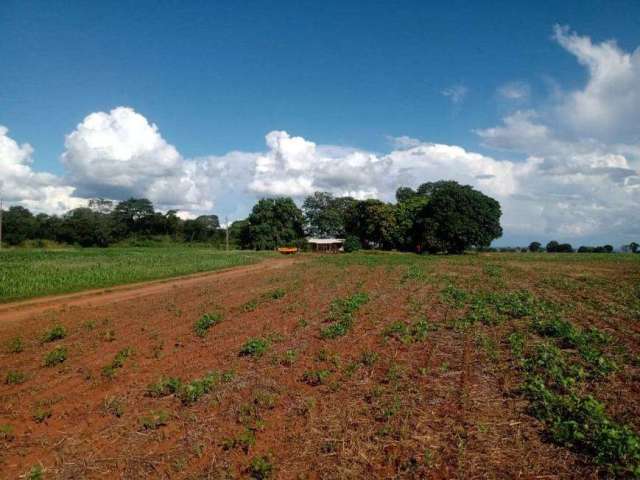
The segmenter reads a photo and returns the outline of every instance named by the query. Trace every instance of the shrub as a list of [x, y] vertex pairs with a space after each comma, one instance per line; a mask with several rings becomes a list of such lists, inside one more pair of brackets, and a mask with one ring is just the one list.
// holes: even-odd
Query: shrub
[[156, 411], [152, 411], [147, 415], [140, 418], [140, 423], [143, 429], [148, 430], [155, 430], [167, 424], [169, 418], [169, 414], [163, 410]]
[[360, 361], [365, 365], [371, 367], [369, 366], [373, 366], [378, 359], [379, 356], [377, 352], [373, 351], [365, 351], [363, 352], [362, 352]]
[[9, 353], [19, 353], [23, 351], [24, 349], [24, 343], [21, 337], [18, 336], [13, 338], [7, 342], [7, 349]]
[[467, 292], [453, 285], [449, 285], [443, 289], [441, 293], [443, 301], [447, 304], [452, 306], [456, 308], [463, 308], [468, 296]]
[[119, 369], [123, 367], [126, 359], [133, 353], [133, 349], [129, 347], [120, 350], [109, 365], [103, 367], [102, 372], [103, 375], [111, 379], [115, 374], [117, 369]]
[[38, 465], [32, 467], [28, 473], [26, 478], [30, 480], [42, 480], [44, 477], [44, 470], [42, 466]]
[[256, 309], [258, 305], [258, 300], [256, 299], [252, 299], [243, 304], [242, 308], [244, 312], [250, 312], [256, 310]]
[[52, 327], [49, 331], [45, 332], [42, 337], [42, 342], [44, 343], [51, 342], [65, 338], [67, 334], [65, 327], [59, 325], [55, 325], [57, 326]]
[[302, 378], [303, 382], [309, 384], [307, 385], [316, 386], [323, 384], [328, 377], [330, 376], [331, 372], [327, 370], [317, 370], [313, 371], [305, 371]]
[[222, 321], [222, 315], [219, 313], [208, 313], [203, 315], [200, 319], [195, 322], [194, 328], [196, 335], [200, 337], [204, 337], [209, 329]]
[[322, 338], [331, 339], [343, 336], [349, 331], [353, 324], [353, 315], [361, 306], [369, 301], [368, 295], [363, 292], [357, 292], [349, 297], [342, 299], [336, 299], [331, 303], [329, 311], [329, 320], [335, 322], [321, 331]]
[[256, 441], [255, 434], [251, 429], [245, 428], [244, 432], [237, 436], [237, 437], [225, 439], [222, 444], [223, 450], [229, 450], [237, 448], [241, 448], [244, 453], [247, 454], [250, 448], [254, 445]]
[[278, 288], [266, 293], [264, 297], [275, 300], [282, 298], [285, 296], [286, 292], [283, 288]]
[[10, 441], [14, 439], [15, 437], [13, 430], [13, 426], [9, 424], [0, 424], [0, 440], [5, 440]]
[[285, 366], [292, 366], [295, 362], [297, 358], [297, 354], [298, 355], [296, 350], [287, 350], [283, 355], [280, 361], [281, 364]]
[[508, 340], [513, 354], [516, 358], [520, 358], [524, 355], [525, 345], [525, 337], [523, 333], [518, 332], [514, 332], [509, 335]]
[[51, 367], [62, 363], [67, 360], [68, 353], [66, 347], [59, 346], [47, 353], [44, 359], [44, 366]]
[[154, 397], [161, 397], [170, 395], [176, 393], [181, 388], [182, 384], [181, 379], [174, 377], [163, 377], [157, 382], [148, 386], [147, 391], [147, 395]]
[[361, 249], [362, 247], [361, 243], [358, 237], [354, 236], [347, 236], [344, 241], [343, 246], [343, 250], [348, 253], [357, 251]]
[[268, 457], [264, 456], [255, 456], [251, 461], [249, 468], [249, 472], [250, 478], [257, 480], [264, 480], [269, 478], [272, 476], [274, 468]]
[[178, 390], [178, 394], [183, 404], [185, 405], [195, 403], [202, 396], [212, 391], [214, 387], [220, 383], [221, 377], [217, 372], [213, 372], [200, 379], [196, 379], [187, 384], [182, 385]]
[[104, 412], [115, 416], [119, 418], [124, 414], [124, 406], [122, 401], [116, 397], [108, 397], [104, 399], [102, 406]]
[[38, 407], [34, 412], [32, 417], [37, 423], [41, 423], [43, 422], [52, 416], [52, 411], [48, 408]]
[[6, 376], [5, 380], [5, 384], [9, 385], [12, 384], [19, 384], [23, 383], [26, 379], [26, 375], [22, 372], [16, 371], [9, 371]]
[[250, 356], [258, 358], [264, 354], [268, 348], [269, 344], [267, 340], [262, 338], [252, 338], [247, 341], [242, 347], [240, 351], [240, 356]]

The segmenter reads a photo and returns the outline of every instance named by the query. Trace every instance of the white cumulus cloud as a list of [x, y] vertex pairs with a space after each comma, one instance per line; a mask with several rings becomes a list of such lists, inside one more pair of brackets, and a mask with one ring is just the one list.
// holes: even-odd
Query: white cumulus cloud
[[19, 204], [35, 211], [52, 211], [58, 213], [86, 204], [83, 200], [73, 196], [75, 188], [64, 183], [60, 178], [53, 174], [34, 171], [31, 166], [33, 149], [29, 144], [19, 144], [9, 136], [8, 128], [0, 125], [0, 193], [7, 204]]
[[570, 31], [568, 27], [555, 26], [554, 37], [557, 42], [570, 53], [574, 55], [579, 63], [587, 68], [589, 75], [588, 82], [584, 88], [568, 93], [557, 107], [557, 120], [571, 128], [574, 133], [590, 136], [605, 141], [638, 141], [638, 125], [640, 125], [640, 48], [636, 48], [633, 52], [625, 52], [612, 40], [594, 44], [589, 36], [582, 36]]
[[595, 43], [588, 37], [571, 32], [568, 27], [555, 26], [553, 38], [587, 68], [588, 77], [585, 87], [572, 91], [557, 90], [551, 99], [551, 106], [537, 110], [516, 111], [505, 117], [501, 125], [476, 131], [485, 146], [528, 156], [529, 170], [521, 170], [518, 192], [506, 202], [506, 212], [514, 210], [514, 217], [525, 219], [518, 229], [531, 235], [536, 231], [571, 238], [589, 237], [599, 238], [614, 237], [626, 242], [640, 235], [640, 214], [637, 207], [640, 197], [640, 145], [637, 128], [640, 123], [640, 54], [637, 48], [632, 54], [622, 51], [614, 41]]

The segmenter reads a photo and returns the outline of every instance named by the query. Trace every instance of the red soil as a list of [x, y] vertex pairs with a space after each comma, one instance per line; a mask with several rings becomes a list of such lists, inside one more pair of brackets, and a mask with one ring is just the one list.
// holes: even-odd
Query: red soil
[[[26, 341], [23, 353], [0, 352], [0, 376], [14, 370], [26, 373], [26, 382], [16, 385], [0, 384], [0, 425], [12, 425], [12, 433], [0, 439], [0, 478], [17, 478], [35, 465], [43, 465], [46, 478], [247, 478], [252, 457], [265, 455], [273, 465], [275, 478], [587, 478], [594, 473], [573, 453], [543, 441], [540, 425], [525, 412], [525, 402], [512, 392], [518, 376], [509, 362], [490, 362], [471, 336], [449, 327], [453, 310], [439, 301], [439, 287], [431, 283], [403, 282], [400, 270], [355, 266], [340, 268], [306, 260], [285, 258], [228, 271], [89, 294], [85, 293], [0, 307], [0, 345], [18, 335]], [[148, 396], [148, 385], [170, 375], [188, 382], [212, 371], [233, 372], [233, 377], [191, 405], [183, 405], [175, 395], [158, 398]], [[355, 326], [346, 336], [331, 341], [320, 338], [331, 300], [361, 290], [371, 298], [356, 314]], [[424, 315], [435, 328], [424, 342], [405, 343], [381, 334], [392, 321], [410, 322]], [[259, 359], [238, 356], [243, 344], [252, 337], [269, 337], [270, 349]], [[194, 335], [193, 324], [206, 312], [221, 312], [224, 319], [201, 338]], [[134, 353], [110, 380], [101, 373], [119, 351], [130, 346]], [[68, 348], [68, 359], [57, 367], [43, 367], [43, 356], [58, 344]], [[167, 424], [156, 429], [143, 429], [140, 418], [160, 409], [168, 413]], [[41, 334], [53, 325], [64, 325], [69, 336], [52, 343], [40, 343]], [[325, 383], [314, 387], [303, 381], [304, 371], [329, 370]], [[228, 441], [248, 431], [254, 431], [255, 443], [244, 450]], [[379, 358], [371, 366], [361, 362], [363, 352], [375, 351]], [[119, 418], [104, 405], [113, 398], [123, 407]], [[52, 414], [41, 423], [33, 419], [38, 409]], [[279, 287], [287, 294], [276, 300], [268, 294]], [[499, 353], [507, 350], [494, 330], [486, 333], [497, 338]], [[244, 305], [252, 299], [259, 299], [255, 310]], [[295, 351], [295, 359], [288, 363], [287, 351]]]

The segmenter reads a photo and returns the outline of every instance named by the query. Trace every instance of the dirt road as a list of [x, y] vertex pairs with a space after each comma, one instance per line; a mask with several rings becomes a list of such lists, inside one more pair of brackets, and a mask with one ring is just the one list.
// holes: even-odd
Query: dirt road
[[281, 268], [287, 267], [300, 260], [289, 257], [283, 258], [269, 259], [256, 264], [177, 277], [137, 283], [61, 295], [43, 297], [4, 304], [0, 304], [0, 331], [4, 324], [21, 320], [44, 312], [57, 310], [75, 306], [96, 306], [144, 297], [172, 290], [177, 287], [195, 286], [205, 280], [214, 278], [227, 279], [234, 278], [251, 273], [265, 272]]

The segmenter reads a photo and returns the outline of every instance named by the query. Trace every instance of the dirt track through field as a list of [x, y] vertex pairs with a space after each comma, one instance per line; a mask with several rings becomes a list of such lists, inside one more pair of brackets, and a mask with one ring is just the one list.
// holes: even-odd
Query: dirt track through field
[[8, 323], [18, 321], [46, 311], [61, 309], [73, 306], [96, 306], [144, 297], [172, 290], [177, 287], [195, 286], [204, 280], [212, 278], [234, 278], [251, 273], [265, 272], [280, 268], [285, 268], [300, 260], [292, 258], [279, 258], [266, 260], [256, 264], [183, 276], [92, 290], [61, 295], [51, 296], [4, 304], [0, 304], [0, 330]]

